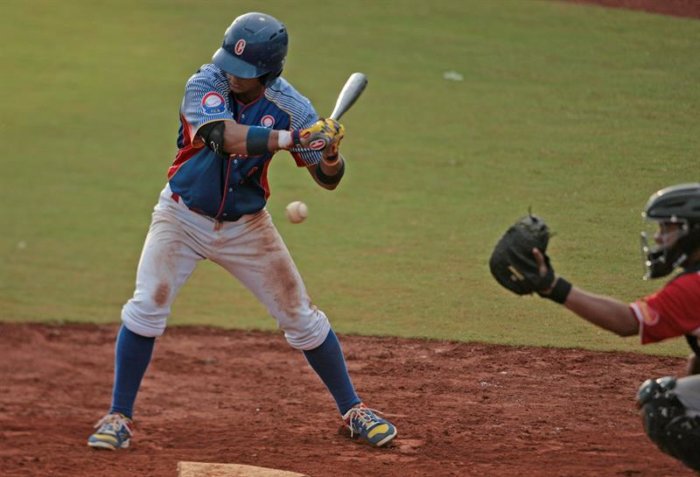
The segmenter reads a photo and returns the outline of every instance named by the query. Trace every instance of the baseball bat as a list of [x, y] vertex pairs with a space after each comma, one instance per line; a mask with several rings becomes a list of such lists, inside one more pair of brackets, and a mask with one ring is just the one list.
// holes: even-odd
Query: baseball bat
[[337, 98], [335, 106], [330, 116], [331, 119], [338, 120], [350, 109], [363, 92], [367, 85], [368, 81], [366, 75], [359, 72], [355, 72], [348, 78]]

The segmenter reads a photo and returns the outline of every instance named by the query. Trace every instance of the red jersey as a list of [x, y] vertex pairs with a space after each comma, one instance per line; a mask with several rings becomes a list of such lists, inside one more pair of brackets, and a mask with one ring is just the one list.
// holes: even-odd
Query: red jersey
[[700, 337], [700, 272], [692, 272], [683, 274], [669, 282], [660, 291], [629, 304], [640, 325], [640, 335], [642, 344], [657, 342], [669, 338], [691, 334]]

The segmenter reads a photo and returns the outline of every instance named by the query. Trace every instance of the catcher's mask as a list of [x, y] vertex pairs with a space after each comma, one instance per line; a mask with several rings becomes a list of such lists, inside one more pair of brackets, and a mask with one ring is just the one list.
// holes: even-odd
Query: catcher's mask
[[246, 79], [257, 78], [266, 86], [272, 83], [282, 72], [288, 48], [288, 35], [285, 25], [273, 17], [264, 13], [253, 12], [238, 16], [228, 28], [225, 33], [222, 45], [213, 55], [213, 63], [227, 73], [237, 77]]
[[[649, 230], [641, 232], [641, 249], [646, 272], [644, 278], [651, 279], [665, 276], [669, 274], [677, 267], [684, 267], [690, 265], [689, 258], [700, 246], [700, 183], [688, 183], [668, 187], [658, 191], [651, 196], [642, 215], [647, 224], [651, 224], [656, 231]], [[650, 237], [655, 244], [650, 244]]]

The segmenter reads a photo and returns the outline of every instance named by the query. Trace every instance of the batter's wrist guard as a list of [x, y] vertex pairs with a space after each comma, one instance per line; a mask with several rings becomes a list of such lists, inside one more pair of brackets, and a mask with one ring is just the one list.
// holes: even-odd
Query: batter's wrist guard
[[337, 185], [343, 177], [345, 168], [345, 164], [344, 160], [341, 164], [339, 169], [336, 174], [330, 176], [324, 173], [321, 166], [321, 163], [318, 163], [316, 167], [316, 175], [319, 181], [320, 182], [326, 185]]
[[557, 303], [561, 304], [565, 303], [572, 288], [572, 284], [563, 278], [562, 277], [558, 277], [555, 282], [553, 287], [547, 292], [537, 292], [541, 297], [549, 299]]

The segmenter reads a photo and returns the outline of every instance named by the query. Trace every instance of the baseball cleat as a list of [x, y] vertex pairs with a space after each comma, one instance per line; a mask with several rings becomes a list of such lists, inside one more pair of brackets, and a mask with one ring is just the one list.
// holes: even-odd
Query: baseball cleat
[[396, 437], [397, 433], [395, 426], [388, 421], [377, 416], [378, 411], [373, 410], [367, 407], [363, 403], [350, 409], [343, 417], [344, 422], [350, 431], [350, 437], [359, 439], [375, 447], [381, 447], [387, 445]]
[[106, 415], [95, 424], [95, 428], [99, 429], [89, 437], [87, 442], [88, 446], [98, 449], [116, 450], [122, 448], [128, 448], [133, 431], [132, 432], [133, 421], [129, 418], [119, 413], [111, 413]]

